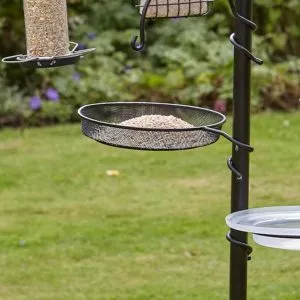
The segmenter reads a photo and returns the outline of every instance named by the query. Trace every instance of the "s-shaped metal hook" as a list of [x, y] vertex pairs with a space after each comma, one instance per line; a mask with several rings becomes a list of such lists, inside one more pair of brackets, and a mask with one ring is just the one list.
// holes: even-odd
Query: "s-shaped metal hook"
[[145, 4], [144, 4], [142, 13], [140, 21], [140, 42], [136, 41], [138, 40], [138, 36], [134, 36], [131, 42], [131, 47], [136, 51], [142, 51], [145, 45], [145, 22], [146, 16], [150, 2], [152, 0], [146, 0]]
[[[230, 37], [230, 41], [234, 46], [236, 48], [240, 50], [246, 54], [249, 59], [253, 61], [257, 64], [261, 65], [263, 64], [263, 60], [260, 59], [255, 56], [246, 48], [241, 45], [240, 44], [236, 39], [236, 36], [234, 32]], [[243, 22], [248, 26], [254, 31], [257, 29], [257, 25], [253, 22], [237, 13], [234, 0], [228, 0], [232, 13], [236, 19], [238, 19]]]

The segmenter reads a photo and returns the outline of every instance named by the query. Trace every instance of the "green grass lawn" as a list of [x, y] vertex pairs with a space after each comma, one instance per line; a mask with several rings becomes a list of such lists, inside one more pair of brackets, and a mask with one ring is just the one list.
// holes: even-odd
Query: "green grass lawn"
[[[228, 299], [229, 244], [225, 239], [227, 229], [224, 218], [230, 211], [230, 173], [226, 166], [226, 161], [231, 151], [231, 144], [222, 138], [219, 142], [208, 147], [180, 152], [147, 152], [118, 149], [99, 144], [81, 135], [80, 124], [39, 129], [28, 129], [21, 135], [17, 130], [3, 130], [0, 134], [0, 300], [99, 300], [191, 300]], [[298, 205], [300, 201], [300, 113], [290, 114], [268, 114], [252, 117], [252, 141], [255, 151], [251, 156], [251, 185], [250, 207], [278, 205]], [[254, 252], [249, 267], [249, 300], [300, 299], [300, 253], [266, 248], [254, 244], [250, 237]], [[106, 170], [117, 169], [121, 175], [112, 177], [106, 175]], [[224, 130], [230, 132], [229, 121]]]

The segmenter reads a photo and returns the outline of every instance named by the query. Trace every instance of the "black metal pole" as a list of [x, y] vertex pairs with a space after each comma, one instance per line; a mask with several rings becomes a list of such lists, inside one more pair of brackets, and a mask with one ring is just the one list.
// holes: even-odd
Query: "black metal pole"
[[[251, 62], [248, 56], [241, 50], [235, 48], [234, 53], [234, 78], [233, 101], [233, 137], [241, 142], [249, 145], [250, 139], [250, 102], [251, 68]], [[243, 180], [238, 180], [235, 174], [232, 174], [231, 203], [231, 213], [248, 208], [249, 186], [249, 152], [239, 147], [233, 146], [232, 153], [232, 162], [234, 166], [243, 175]], [[244, 248], [234, 243], [230, 243], [230, 300], [247, 300], [247, 265], [248, 255]], [[246, 23], [237, 18], [235, 20], [235, 38], [238, 43], [250, 51], [252, 46], [252, 30]], [[236, 0], [235, 4], [237, 13], [242, 16], [250, 20], [252, 19], [252, 0]], [[247, 243], [247, 233], [231, 230], [230, 234], [232, 238], [243, 243]]]

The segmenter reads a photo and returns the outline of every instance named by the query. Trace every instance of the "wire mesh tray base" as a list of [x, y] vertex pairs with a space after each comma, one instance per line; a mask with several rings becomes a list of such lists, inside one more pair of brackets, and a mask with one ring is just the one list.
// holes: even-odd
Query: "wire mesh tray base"
[[[219, 131], [226, 120], [225, 116], [212, 110], [197, 107], [181, 105], [145, 102], [114, 102], [108, 103], [91, 104], [81, 107], [78, 112], [82, 120], [82, 130], [85, 135], [101, 143], [113, 146], [141, 150], [181, 150], [195, 148], [205, 146], [216, 142], [220, 136]], [[119, 123], [147, 115], [172, 116], [190, 124], [190, 128], [150, 128], [126, 126]]]
[[82, 58], [84, 54], [94, 51], [95, 49], [93, 48], [81, 50], [76, 50], [79, 44], [71, 42], [71, 44], [75, 45], [71, 51], [67, 55], [52, 57], [31, 57], [22, 54], [6, 57], [1, 60], [5, 63], [16, 64], [22, 64], [22, 66], [32, 68], [46, 68], [57, 67], [75, 64]]

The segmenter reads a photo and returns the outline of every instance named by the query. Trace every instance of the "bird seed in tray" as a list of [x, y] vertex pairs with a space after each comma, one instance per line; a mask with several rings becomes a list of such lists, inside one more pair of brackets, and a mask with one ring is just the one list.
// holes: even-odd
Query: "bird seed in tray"
[[171, 115], [168, 116], [164, 115], [145, 115], [138, 117], [130, 119], [129, 119], [120, 123], [120, 125], [132, 127], [148, 128], [167, 129], [172, 129], [189, 128], [194, 127], [194, 126], [182, 120]]

